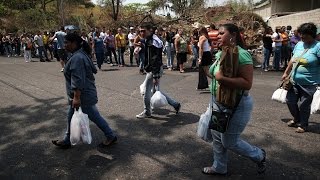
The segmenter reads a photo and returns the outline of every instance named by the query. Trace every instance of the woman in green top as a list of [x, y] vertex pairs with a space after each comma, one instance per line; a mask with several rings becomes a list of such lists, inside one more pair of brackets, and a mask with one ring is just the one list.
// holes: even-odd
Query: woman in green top
[[219, 42], [221, 48], [228, 47], [238, 49], [239, 58], [238, 75], [235, 77], [226, 77], [220, 69], [221, 52], [216, 53], [216, 58], [218, 62], [211, 66], [210, 72], [213, 76], [213, 80], [211, 86], [211, 92], [214, 98], [216, 96], [218, 87], [223, 86], [245, 92], [237, 94], [239, 95], [243, 94], [239, 103], [234, 112], [233, 117], [230, 121], [228, 128], [224, 134], [214, 130], [211, 131], [213, 139], [213, 156], [214, 160], [212, 166], [203, 168], [202, 173], [210, 175], [223, 175], [227, 174], [227, 150], [230, 150], [238, 154], [248, 158], [257, 163], [258, 167], [258, 173], [263, 173], [266, 168], [266, 152], [262, 149], [256, 147], [241, 139], [240, 136], [250, 119], [253, 106], [252, 98], [248, 92], [252, 88], [253, 72], [253, 68], [251, 55], [245, 50], [241, 48], [242, 45], [239, 30], [237, 26], [233, 24], [225, 24], [219, 28]]
[[177, 63], [180, 69], [180, 73], [184, 73], [183, 62], [184, 64], [187, 60], [187, 49], [188, 45], [187, 38], [184, 36], [183, 29], [179, 29], [178, 32], [177, 38], [175, 40], [175, 47], [177, 55]]

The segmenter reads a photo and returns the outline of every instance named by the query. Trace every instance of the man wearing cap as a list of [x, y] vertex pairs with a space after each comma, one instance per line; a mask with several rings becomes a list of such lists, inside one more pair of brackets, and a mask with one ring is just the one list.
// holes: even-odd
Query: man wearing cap
[[[128, 35], [129, 44], [130, 52], [130, 63], [131, 67], [133, 65], [134, 45], [134, 40], [136, 37], [136, 35], [134, 27], [130, 27], [130, 33]], [[138, 62], [137, 65], [138, 66], [139, 66]]]

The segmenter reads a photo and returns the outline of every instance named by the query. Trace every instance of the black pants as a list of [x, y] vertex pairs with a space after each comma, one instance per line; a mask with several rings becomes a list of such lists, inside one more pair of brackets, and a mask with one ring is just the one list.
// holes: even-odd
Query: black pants
[[204, 89], [208, 88], [208, 83], [207, 76], [204, 70], [204, 67], [203, 66], [199, 66], [199, 76], [198, 85], [197, 89]]
[[134, 64], [133, 63], [133, 59], [134, 55], [133, 57], [134, 53], [134, 46], [131, 46], [129, 47], [130, 51], [130, 65]]

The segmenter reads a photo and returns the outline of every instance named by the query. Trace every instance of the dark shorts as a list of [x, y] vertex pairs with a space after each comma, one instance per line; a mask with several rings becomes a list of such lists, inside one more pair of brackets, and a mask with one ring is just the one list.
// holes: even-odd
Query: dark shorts
[[202, 57], [200, 66], [208, 66], [212, 64], [212, 59], [213, 61], [212, 55], [210, 51], [205, 51], [207, 52], [203, 52], [203, 56]]
[[63, 49], [59, 49], [58, 48], [57, 53], [58, 58], [57, 59], [58, 61], [63, 60], [65, 62], [67, 62], [67, 54], [65, 50]]
[[184, 53], [178, 53], [177, 56], [177, 61], [179, 65], [185, 63], [187, 60], [187, 53], [186, 52]]

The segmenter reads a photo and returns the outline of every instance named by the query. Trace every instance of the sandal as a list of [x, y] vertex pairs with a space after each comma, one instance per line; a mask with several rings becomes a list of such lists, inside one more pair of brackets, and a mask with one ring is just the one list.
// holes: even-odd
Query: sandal
[[208, 175], [212, 175], [225, 176], [228, 174], [226, 173], [219, 173], [214, 171], [212, 167], [205, 167], [204, 169], [203, 167], [202, 173]]
[[52, 140], [52, 143], [58, 147], [62, 149], [66, 149], [71, 148], [71, 144], [68, 144], [66, 143], [62, 140], [63, 141], [59, 140]]
[[116, 136], [112, 139], [114, 140], [108, 140], [108, 139], [99, 144], [99, 147], [103, 148], [107, 147], [111, 147], [109, 146], [113, 145], [117, 143], [117, 137]]

